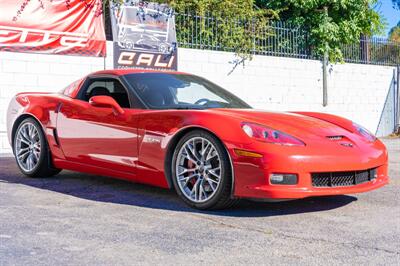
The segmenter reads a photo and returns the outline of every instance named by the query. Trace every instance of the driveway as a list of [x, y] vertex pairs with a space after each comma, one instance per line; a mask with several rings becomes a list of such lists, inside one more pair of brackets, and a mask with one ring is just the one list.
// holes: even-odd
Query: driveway
[[223, 211], [205, 212], [193, 210], [185, 206], [172, 191], [96, 176], [64, 171], [54, 178], [32, 179], [23, 177], [19, 172], [13, 158], [0, 158], [0, 265], [77, 265], [210, 264], [254, 264], [353, 265], [357, 264], [380, 265], [400, 265], [400, 139], [384, 139], [390, 154], [390, 184], [376, 191], [362, 194], [315, 198], [279, 203], [262, 203], [243, 201], [233, 209]]

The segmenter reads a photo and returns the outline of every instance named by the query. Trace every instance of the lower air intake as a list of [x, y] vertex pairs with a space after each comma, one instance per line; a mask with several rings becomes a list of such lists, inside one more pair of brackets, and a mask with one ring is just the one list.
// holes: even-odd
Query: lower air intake
[[315, 187], [334, 187], [347, 186], [351, 186], [364, 183], [372, 180], [376, 178], [376, 168], [371, 169], [360, 171], [333, 172], [312, 173], [312, 185]]

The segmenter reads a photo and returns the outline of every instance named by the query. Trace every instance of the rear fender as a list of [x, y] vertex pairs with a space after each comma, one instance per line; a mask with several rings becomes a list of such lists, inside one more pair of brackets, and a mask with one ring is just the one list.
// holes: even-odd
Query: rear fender
[[58, 144], [55, 133], [57, 117], [57, 112], [59, 105], [59, 101], [54, 96], [40, 95], [19, 94], [11, 100], [7, 113], [7, 121], [8, 141], [12, 147], [14, 133], [20, 122], [27, 117], [32, 117], [40, 124], [45, 135], [50, 149], [54, 157], [63, 159], [64, 156]]

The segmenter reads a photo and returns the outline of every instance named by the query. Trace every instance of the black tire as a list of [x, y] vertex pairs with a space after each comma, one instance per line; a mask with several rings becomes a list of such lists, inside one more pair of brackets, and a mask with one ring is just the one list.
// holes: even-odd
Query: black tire
[[[202, 130], [194, 130], [189, 132], [180, 139], [176, 146], [172, 156], [171, 164], [172, 181], [175, 189], [180, 198], [190, 207], [202, 210], [210, 210], [225, 209], [231, 207], [238, 200], [231, 197], [232, 179], [232, 171], [229, 157], [225, 148], [219, 139], [207, 132]], [[178, 177], [176, 173], [176, 165], [179, 153], [183, 146], [187, 141], [197, 137], [204, 138], [214, 145], [220, 159], [219, 159], [221, 171], [220, 173], [221, 177], [220, 183], [215, 192], [216, 193], [204, 202], [195, 202], [187, 197], [181, 189], [178, 183]]]
[[[59, 173], [62, 169], [57, 169], [53, 167], [51, 157], [51, 153], [48, 146], [47, 140], [44, 134], [41, 126], [35, 119], [31, 118], [26, 118], [19, 124], [17, 130], [15, 130], [13, 138], [13, 149], [17, 164], [21, 172], [25, 175], [29, 177], [36, 178], [50, 177], [55, 175]], [[31, 170], [27, 170], [22, 166], [21, 166], [16, 154], [17, 150], [16, 148], [17, 140], [17, 135], [20, 130], [23, 126], [28, 123], [34, 125], [37, 130], [39, 138], [41, 148], [39, 154], [39, 159], [36, 164]]]

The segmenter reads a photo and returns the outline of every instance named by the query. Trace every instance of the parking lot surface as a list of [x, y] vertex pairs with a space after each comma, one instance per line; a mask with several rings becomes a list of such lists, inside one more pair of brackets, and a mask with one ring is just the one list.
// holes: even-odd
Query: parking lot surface
[[176, 265], [187, 264], [267, 264], [338, 265], [400, 265], [400, 139], [384, 139], [390, 155], [390, 184], [378, 190], [362, 194], [315, 198], [279, 203], [262, 203], [243, 201], [232, 210], [205, 212], [193, 210], [184, 205], [172, 191], [97, 176], [65, 171], [52, 178], [29, 179], [20, 174], [13, 158], [0, 157], [0, 265], [133, 265], [156, 264]]

